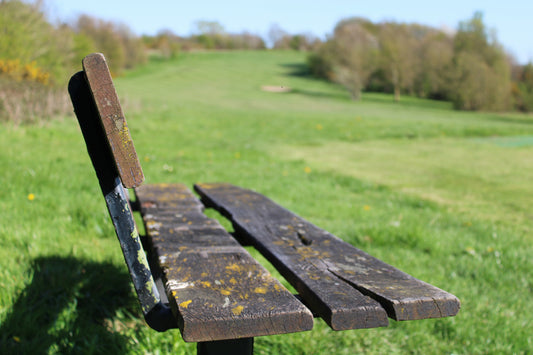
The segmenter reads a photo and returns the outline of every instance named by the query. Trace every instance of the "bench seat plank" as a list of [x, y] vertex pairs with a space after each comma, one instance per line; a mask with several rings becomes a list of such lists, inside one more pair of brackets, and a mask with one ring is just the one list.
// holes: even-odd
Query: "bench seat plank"
[[[310, 223], [258, 193], [228, 184], [198, 184], [194, 187], [200, 195], [203, 203], [218, 210], [233, 222], [236, 233], [263, 253], [293, 285], [310, 305], [322, 304], [318, 309], [311, 309], [319, 314], [336, 311], [338, 296], [344, 302], [348, 294], [355, 297], [369, 296], [381, 304], [391, 318], [398, 320], [409, 320], [453, 316], [458, 312], [460, 304], [456, 297], [438, 288], [419, 280], [369, 255]], [[325, 319], [335, 329], [348, 327], [335, 326], [335, 319]], [[344, 305], [343, 313], [351, 305]], [[330, 284], [335, 281], [335, 287]]]
[[139, 187], [135, 190], [152, 250], [162, 270], [165, 286], [171, 307], [178, 320], [178, 325], [185, 341], [198, 342], [260, 336], [310, 330], [313, 325], [313, 317], [310, 311], [303, 305], [284, 287], [275, 279], [215, 220], [207, 218], [203, 213], [203, 207], [200, 202], [184, 185], [174, 184], [158, 184]]

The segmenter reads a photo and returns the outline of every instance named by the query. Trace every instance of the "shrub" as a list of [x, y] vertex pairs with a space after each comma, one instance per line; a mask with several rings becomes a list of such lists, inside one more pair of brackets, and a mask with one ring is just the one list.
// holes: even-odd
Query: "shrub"
[[452, 72], [453, 83], [451, 89], [451, 98], [455, 107], [459, 109], [470, 110], [482, 110], [503, 111], [511, 108], [511, 74], [506, 54], [496, 40], [494, 36], [490, 37], [482, 21], [482, 13], [476, 13], [471, 19], [460, 24], [459, 30], [454, 39], [455, 52], [453, 61]]
[[126, 68], [131, 68], [146, 61], [145, 49], [141, 41], [131, 33], [128, 27], [84, 16], [79, 18], [75, 28], [65, 25], [54, 26], [48, 22], [42, 8], [42, 2], [27, 3], [19, 0], [1, 0], [0, 5], [0, 92], [0, 121], [12, 121], [16, 124], [42, 122], [54, 116], [70, 113], [71, 109], [65, 87], [72, 73], [79, 70], [81, 58], [93, 51], [102, 51], [108, 57], [110, 66], [116, 75]]
[[519, 73], [512, 84], [512, 94], [515, 108], [521, 111], [525, 112], [529, 112], [533, 111], [533, 63], [528, 63], [528, 64], [518, 69]]
[[307, 58], [307, 63], [309, 67], [311, 73], [316, 77], [333, 81], [334, 79], [334, 58], [333, 45], [331, 41], [328, 41], [321, 45], [319, 49], [315, 52], [310, 53]]
[[182, 39], [169, 30], [164, 30], [159, 32], [156, 36], [143, 36], [142, 39], [145, 46], [148, 50], [150, 54], [154, 54], [164, 58], [174, 58], [180, 53], [182, 45], [181, 46]]
[[319, 47], [319, 49], [308, 57], [308, 63], [310, 67], [310, 71], [316, 76], [328, 79], [336, 82], [344, 86], [350, 93], [354, 100], [359, 99], [361, 91], [367, 86], [372, 73], [376, 70], [377, 65], [378, 42], [376, 37], [369, 31], [365, 27], [365, 21], [357, 18], [343, 21], [336, 26], [333, 37]]
[[145, 63], [147, 59], [142, 40], [133, 35], [130, 29], [125, 25], [116, 24], [112, 22], [99, 19], [86, 15], [81, 15], [73, 26], [73, 28], [80, 38], [86, 41], [85, 45], [92, 47], [89, 52], [101, 52], [106, 56], [111, 71], [114, 75], [118, 75], [125, 69], [132, 68], [139, 64]]
[[65, 36], [64, 29], [58, 29], [48, 23], [41, 8], [40, 2], [29, 4], [16, 0], [5, 0], [0, 2], [0, 24], [2, 31], [0, 39], [0, 57], [4, 60], [17, 60], [27, 65], [34, 64], [50, 75], [48, 80], [52, 83], [62, 84], [66, 82], [64, 78], [71, 67], [71, 56], [69, 56], [71, 40], [69, 36]]
[[44, 85], [48, 85], [50, 80], [50, 74], [46, 72], [37, 66], [35, 61], [28, 64], [22, 65], [19, 59], [13, 60], [6, 60], [0, 59], [0, 75], [6, 76], [16, 81], [33, 81]]

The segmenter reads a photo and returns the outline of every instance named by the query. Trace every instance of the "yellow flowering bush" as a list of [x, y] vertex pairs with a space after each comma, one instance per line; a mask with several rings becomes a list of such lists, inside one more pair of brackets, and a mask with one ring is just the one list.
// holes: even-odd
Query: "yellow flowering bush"
[[9, 77], [18, 81], [31, 81], [43, 84], [44, 85], [48, 85], [50, 81], [50, 74], [38, 67], [35, 61], [25, 64], [21, 63], [19, 59], [10, 60], [0, 59], [0, 75], [5, 75]]

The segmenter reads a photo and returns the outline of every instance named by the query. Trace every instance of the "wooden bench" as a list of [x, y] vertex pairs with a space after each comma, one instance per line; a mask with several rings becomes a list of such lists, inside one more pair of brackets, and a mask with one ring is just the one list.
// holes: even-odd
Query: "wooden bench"
[[[143, 311], [147, 324], [159, 332], [178, 327], [185, 341], [198, 343], [198, 353], [253, 353], [253, 337], [312, 330], [314, 317], [321, 317], [334, 331], [388, 326], [388, 317], [399, 321], [454, 316], [459, 310], [461, 304], [455, 296], [409, 275], [373, 257], [310, 223], [259, 193], [226, 183], [198, 184], [193, 186], [201, 201], [186, 186], [179, 184], [158, 184], [141, 186], [144, 178], [104, 56], [100, 54], [92, 54], [83, 59], [83, 71], [76, 73], [69, 82], [69, 91], [78, 120]], [[270, 261], [297, 291], [299, 295], [293, 295], [244, 249], [242, 245], [251, 245]], [[203, 211], [205, 207], [214, 208], [230, 220], [236, 231], [231, 235], [216, 220], [207, 218]], [[141, 212], [147, 236], [139, 237], [132, 212], [132, 206]], [[134, 188], [136, 201], [131, 203], [124, 188]]]

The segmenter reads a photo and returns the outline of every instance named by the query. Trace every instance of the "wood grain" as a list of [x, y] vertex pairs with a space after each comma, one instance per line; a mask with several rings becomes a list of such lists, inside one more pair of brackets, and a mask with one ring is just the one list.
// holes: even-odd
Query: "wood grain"
[[101, 120], [105, 131], [110, 148], [114, 157], [116, 166], [123, 185], [127, 188], [140, 186], [144, 180], [144, 177], [122, 109], [104, 56], [99, 53], [94, 53], [84, 58], [82, 62], [85, 74]]
[[185, 341], [199, 342], [287, 333], [309, 330], [313, 327], [313, 318], [311, 312], [249, 255], [217, 221], [206, 217], [203, 213], [203, 206], [185, 186], [176, 184], [143, 185], [135, 190], [152, 249], [163, 272], [166, 291], [172, 308], [178, 319], [178, 324]]
[[[369, 297], [381, 304], [391, 318], [398, 320], [409, 320], [453, 316], [459, 311], [460, 303], [456, 297], [436, 287], [421, 281], [377, 259], [319, 228], [254, 191], [244, 189], [228, 184], [196, 184], [195, 188], [205, 204], [218, 210], [232, 221], [236, 232], [246, 239], [268, 258], [300, 293], [306, 302], [335, 329], [347, 329], [352, 327], [377, 326], [381, 320], [376, 304], [368, 301]], [[370, 316], [363, 320], [350, 320], [350, 317], [358, 317], [366, 311]], [[338, 313], [346, 317], [340, 319], [336, 319]], [[373, 313], [366, 308], [373, 307]]]

